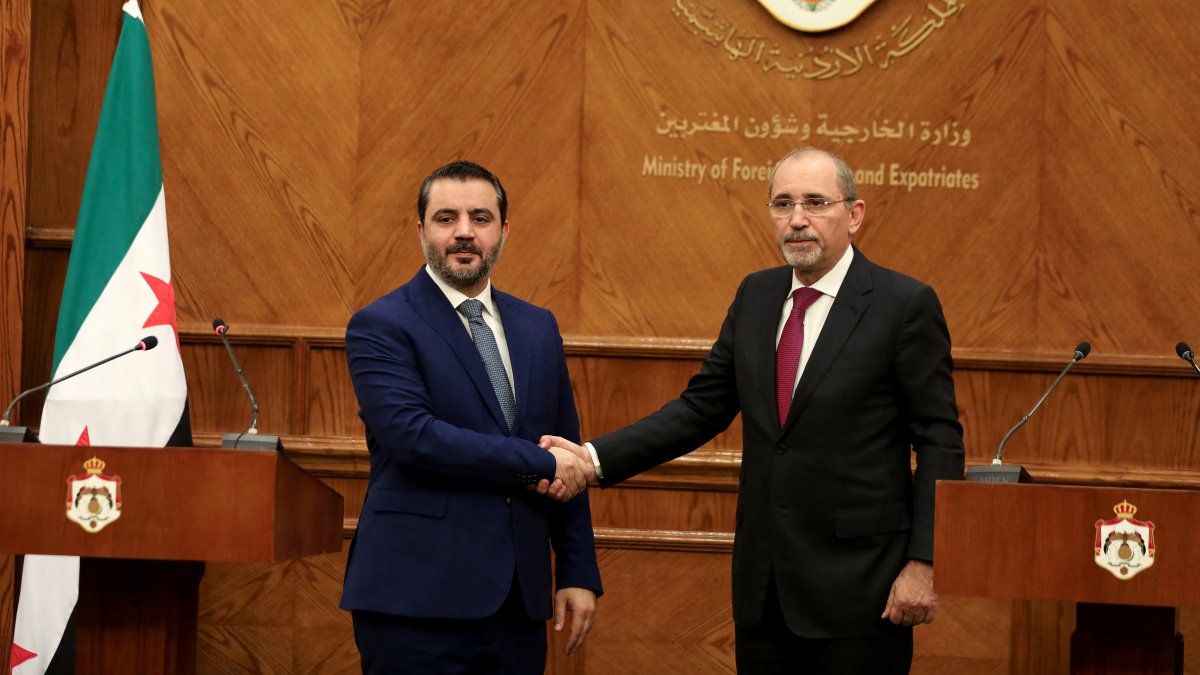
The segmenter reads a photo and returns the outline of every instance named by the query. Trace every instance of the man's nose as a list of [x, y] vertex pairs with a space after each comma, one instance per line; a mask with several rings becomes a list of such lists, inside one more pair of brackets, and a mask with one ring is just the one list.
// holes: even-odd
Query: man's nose
[[793, 206], [793, 210], [788, 219], [789, 227], [795, 230], [799, 230], [809, 226], [811, 222], [809, 216], [808, 212], [803, 209], [801, 205], [797, 204]]
[[453, 233], [455, 238], [464, 239], [474, 238], [475, 234], [469, 215], [464, 215], [455, 222]]

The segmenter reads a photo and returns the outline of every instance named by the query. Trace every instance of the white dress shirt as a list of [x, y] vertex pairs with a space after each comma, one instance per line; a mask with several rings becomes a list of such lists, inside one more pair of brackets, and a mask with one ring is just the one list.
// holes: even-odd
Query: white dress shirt
[[[853, 257], [853, 247], [848, 246], [844, 254], [829, 272], [816, 281], [811, 287], [823, 293], [805, 310], [802, 350], [793, 385], [793, 393], [799, 381], [838, 293], [847, 273]], [[796, 289], [805, 288], [793, 273], [792, 285], [782, 309], [776, 336], [777, 348], [785, 324], [791, 312], [793, 304], [792, 295]]]
[[[473, 299], [479, 300], [483, 306], [483, 319], [492, 331], [515, 399], [516, 395], [515, 385], [508, 347], [502, 322], [495, 305], [489, 279], [483, 291]], [[469, 297], [444, 281], [426, 265], [425, 269], [431, 278], [444, 294], [455, 310], [469, 336], [473, 338], [467, 317], [457, 310], [458, 306]]]

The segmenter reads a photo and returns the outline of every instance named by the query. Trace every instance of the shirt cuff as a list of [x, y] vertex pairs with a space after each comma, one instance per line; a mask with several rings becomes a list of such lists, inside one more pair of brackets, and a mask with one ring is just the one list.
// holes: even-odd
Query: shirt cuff
[[585, 442], [584, 445], [588, 451], [595, 469], [595, 474], [597, 479], [603, 479], [604, 477], [597, 451], [591, 442]]

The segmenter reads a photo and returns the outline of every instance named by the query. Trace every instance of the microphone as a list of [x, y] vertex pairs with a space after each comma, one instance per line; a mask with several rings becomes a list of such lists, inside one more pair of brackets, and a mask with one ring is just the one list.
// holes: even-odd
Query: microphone
[[259, 407], [249, 383], [226, 335], [230, 328], [222, 318], [214, 318], [212, 324], [215, 334], [220, 337], [237, 373], [239, 379], [250, 401], [252, 416], [250, 423], [246, 431], [236, 434], [224, 434], [222, 438], [222, 447], [229, 448], [269, 450], [284, 450], [278, 436], [258, 436], [258, 425]]
[[1176, 346], [1177, 355], [1184, 360], [1191, 364], [1194, 369], [1200, 372], [1200, 366], [1197, 365], [1195, 359], [1195, 353], [1186, 342], [1179, 342]]
[[37, 438], [25, 426], [15, 427], [10, 426], [10, 416], [17, 403], [30, 394], [43, 390], [128, 354], [137, 351], [147, 351], [155, 348], [158, 343], [157, 337], [150, 335], [143, 338], [134, 346], [118, 353], [46, 383], [23, 391], [8, 405], [0, 419], [0, 442], [37, 442]]
[[1087, 356], [1091, 350], [1091, 344], [1083, 340], [1076, 347], [1071, 360], [1052, 383], [1029, 412], [1020, 419], [1006, 434], [1000, 443], [991, 465], [971, 467], [967, 472], [967, 481], [1009, 483], [1033, 483], [1033, 479], [1023, 467], [1018, 465], [1002, 465], [1003, 450], [1011, 436], [1026, 423], [1075, 364]]

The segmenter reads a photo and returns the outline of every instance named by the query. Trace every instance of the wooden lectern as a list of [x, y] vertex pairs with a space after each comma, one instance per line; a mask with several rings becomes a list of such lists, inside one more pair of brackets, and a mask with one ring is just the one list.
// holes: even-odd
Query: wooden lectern
[[937, 485], [935, 553], [935, 589], [942, 594], [1025, 600], [1077, 602], [1076, 632], [1071, 640], [1071, 672], [1077, 674], [1182, 674], [1183, 643], [1178, 631], [1177, 606], [1200, 606], [1200, 536], [1200, 491], [1022, 484], [1002, 484], [949, 481]]
[[[6, 507], [0, 520], [0, 554], [39, 554], [81, 556], [80, 597], [76, 608], [78, 673], [191, 673], [195, 671], [198, 589], [205, 562], [269, 562], [341, 550], [343, 522], [343, 498], [278, 452], [206, 448], [143, 448], [0, 444], [0, 476], [4, 476]], [[120, 479], [120, 516], [94, 532], [67, 518], [69, 479], [89, 474], [84, 464], [94, 457], [104, 461], [103, 476]]]

